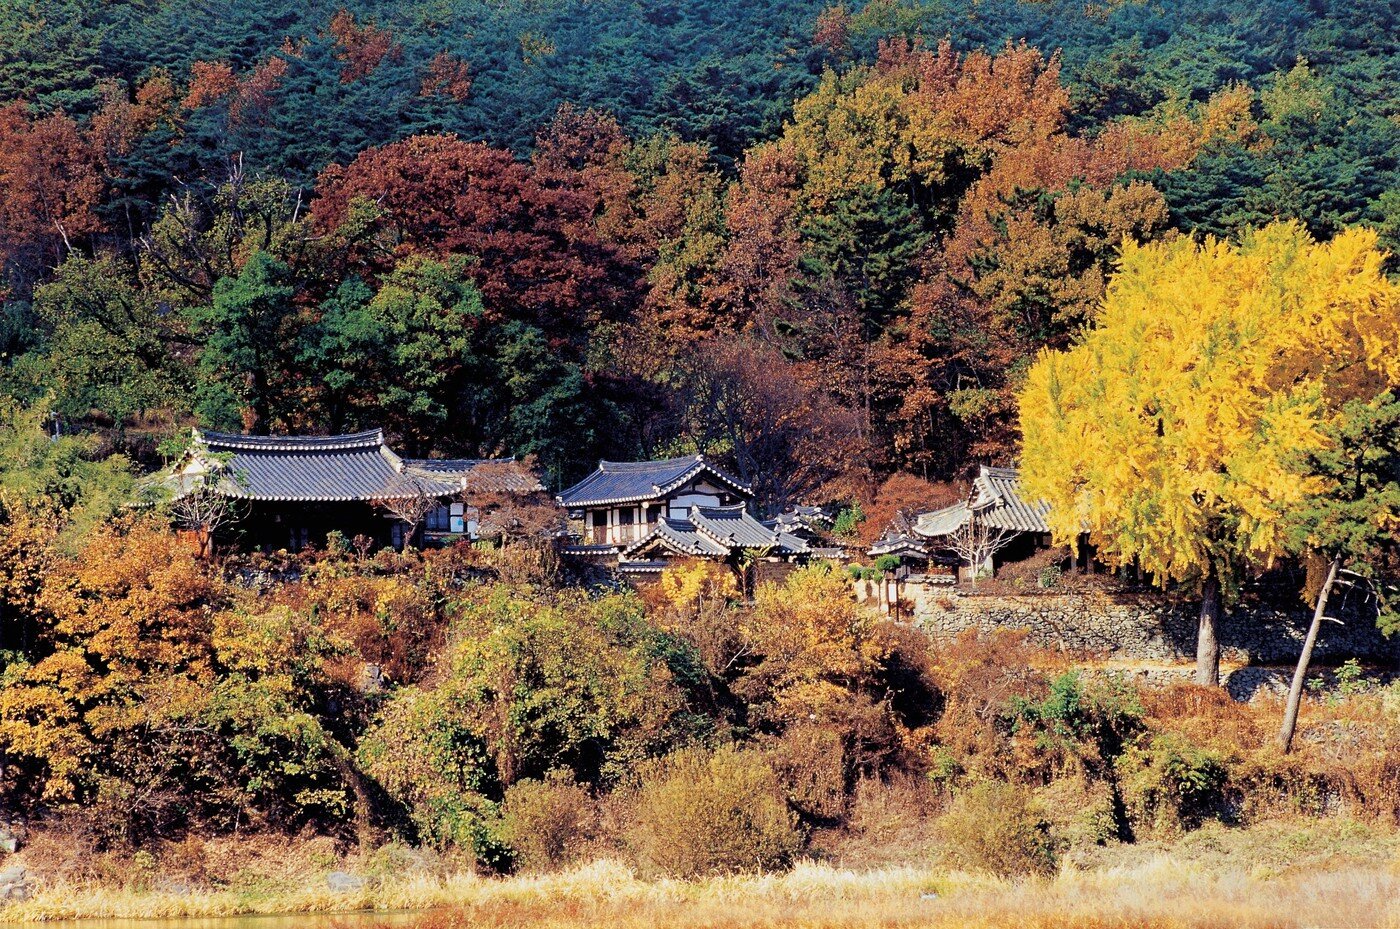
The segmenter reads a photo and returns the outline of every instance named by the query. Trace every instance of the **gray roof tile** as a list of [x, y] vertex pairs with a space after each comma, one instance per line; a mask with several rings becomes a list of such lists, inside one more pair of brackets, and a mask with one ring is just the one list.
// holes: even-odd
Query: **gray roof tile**
[[601, 461], [595, 471], [576, 484], [559, 494], [558, 499], [562, 505], [573, 507], [595, 506], [649, 500], [661, 497], [705, 472], [745, 496], [752, 494], [750, 488], [708, 462], [701, 454], [657, 461], [631, 462]]
[[686, 517], [663, 517], [646, 537], [627, 548], [623, 554], [625, 558], [659, 547], [679, 554], [700, 557], [723, 557], [728, 555], [729, 548], [698, 531]]
[[744, 549], [757, 549], [767, 552], [791, 555], [807, 554], [810, 549], [804, 540], [790, 534], [771, 530], [751, 516], [742, 504], [726, 507], [691, 507], [686, 517], [666, 517], [658, 521], [656, 528], [624, 552], [624, 559], [660, 548], [679, 554], [701, 557], [724, 557]]
[[993, 528], [1019, 532], [1050, 532], [1045, 520], [1050, 508], [1045, 502], [1028, 503], [1021, 498], [1018, 472], [1014, 469], [982, 466], [974, 483], [968, 499], [936, 511], [922, 514], [915, 521], [914, 530], [920, 537], [931, 538], [949, 535], [965, 525], [974, 512], [984, 524]]
[[404, 464], [411, 470], [423, 472], [436, 479], [453, 481], [464, 487], [468, 493], [533, 493], [544, 489], [537, 476], [513, 457], [490, 459], [405, 459]]
[[697, 530], [729, 548], [769, 549], [778, 546], [778, 536], [776, 532], [766, 528], [749, 514], [743, 504], [726, 507], [690, 507], [690, 520]]
[[459, 483], [405, 470], [402, 461], [385, 445], [381, 429], [341, 436], [312, 437], [294, 436], [247, 436], [195, 430], [193, 455], [206, 457], [217, 455], [222, 476], [218, 487], [231, 496], [264, 501], [364, 501], [419, 495], [448, 496], [458, 493]]

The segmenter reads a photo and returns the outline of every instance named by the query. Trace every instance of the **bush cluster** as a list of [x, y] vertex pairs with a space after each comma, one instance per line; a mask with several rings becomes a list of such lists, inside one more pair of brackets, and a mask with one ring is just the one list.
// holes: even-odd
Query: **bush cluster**
[[945, 838], [947, 858], [953, 865], [1003, 876], [1048, 873], [1054, 869], [1056, 860], [1048, 823], [1041, 815], [1030, 790], [1015, 784], [997, 781], [982, 781], [959, 793], [939, 825]]
[[801, 837], [775, 774], [759, 753], [724, 747], [714, 752], [688, 748], [648, 765], [633, 798], [624, 838], [640, 866], [648, 873], [692, 877], [733, 872], [771, 870], [788, 864], [801, 848]]
[[1282, 759], [1271, 748], [1277, 706], [1236, 704], [1220, 691], [1186, 685], [1142, 689], [1110, 675], [1082, 673], [1015, 633], [971, 634], [933, 648], [925, 635], [856, 606], [844, 573], [819, 565], [759, 588], [748, 603], [712, 572], [685, 565], [647, 596], [545, 585], [517, 559], [464, 547], [427, 554], [370, 553], [342, 545], [313, 555], [212, 565], [167, 531], [136, 518], [94, 530], [75, 548], [0, 545], [0, 580], [16, 591], [10, 616], [22, 633], [0, 663], [0, 804], [47, 813], [37, 827], [60, 829], [82, 847], [159, 855], [162, 869], [186, 837], [295, 832], [472, 857], [484, 871], [546, 871], [599, 855], [624, 856], [646, 873], [689, 876], [783, 867], [810, 846], [840, 856], [843, 842], [867, 859], [889, 844], [923, 843], [956, 866], [1001, 874], [1046, 873], [1068, 849], [1196, 828], [1207, 820], [1343, 811], [1392, 819], [1400, 813], [1400, 691], [1359, 689], [1311, 705], [1294, 754]]

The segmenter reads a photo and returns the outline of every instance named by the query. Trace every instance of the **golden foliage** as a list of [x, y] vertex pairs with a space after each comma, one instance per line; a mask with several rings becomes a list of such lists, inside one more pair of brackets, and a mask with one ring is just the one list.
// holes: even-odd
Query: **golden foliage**
[[1102, 555], [1121, 562], [1135, 559], [1162, 581], [1196, 576], [1246, 560], [1267, 561], [1282, 550], [1282, 514], [1307, 494], [1311, 482], [1297, 472], [1300, 455], [1323, 442], [1323, 428], [1347, 399], [1372, 396], [1400, 377], [1400, 289], [1382, 275], [1375, 233], [1358, 229], [1317, 244], [1297, 224], [1276, 224], [1250, 235], [1239, 246], [1209, 238], [1201, 244], [1185, 239], [1142, 246], [1127, 242], [1095, 327], [1070, 351], [1041, 353], [1020, 399], [1024, 440], [1023, 477], [1027, 494], [1051, 503], [1051, 523], [1058, 541], [1073, 541], [1086, 529]]
[[772, 699], [774, 717], [789, 720], [805, 719], [835, 704], [843, 703], [848, 694], [869, 683], [879, 661], [888, 654], [889, 644], [876, 617], [856, 605], [844, 576], [823, 567], [810, 567], [792, 573], [782, 584], [762, 584], [757, 593], [753, 610], [741, 619], [743, 634], [763, 660], [750, 670], [740, 690], [757, 701]]
[[697, 749], [682, 750], [646, 766], [630, 812], [627, 841], [643, 870], [651, 873], [684, 877], [772, 869], [787, 864], [799, 851], [801, 840], [773, 772], [757, 752], [724, 748], [711, 754]]
[[60, 559], [52, 567], [35, 606], [45, 619], [54, 650], [30, 667], [20, 666], [0, 692], [0, 742], [8, 752], [39, 759], [47, 770], [42, 793], [52, 799], [72, 799], [83, 779], [92, 775], [95, 757], [112, 733], [150, 724], [199, 701], [214, 676], [208, 644], [212, 618], [208, 605], [218, 589], [190, 549], [168, 533], [146, 522], [128, 528], [104, 527], [92, 534], [78, 555]]
[[701, 609], [705, 601], [714, 602], [724, 602], [734, 599], [739, 594], [736, 576], [726, 565], [701, 559], [677, 559], [664, 570], [656, 587], [656, 591], [663, 603], [674, 609], [688, 612]]

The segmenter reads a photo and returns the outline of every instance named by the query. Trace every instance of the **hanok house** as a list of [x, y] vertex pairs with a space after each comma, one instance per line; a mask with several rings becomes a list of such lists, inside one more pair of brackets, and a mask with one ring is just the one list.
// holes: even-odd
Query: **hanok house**
[[808, 544], [798, 537], [768, 528], [749, 514], [744, 503], [717, 507], [691, 506], [683, 517], [662, 517], [648, 535], [622, 551], [619, 567], [624, 574], [653, 573], [661, 571], [675, 558], [700, 558], [723, 562], [737, 568], [746, 569], [752, 564], [759, 575], [772, 573], [757, 567], [760, 562], [787, 563], [805, 558], [810, 552]]
[[703, 558], [737, 565], [743, 553], [765, 560], [790, 560], [807, 555], [808, 547], [799, 537], [764, 526], [748, 512], [752, 489], [698, 455], [656, 461], [636, 462], [600, 462], [597, 470], [556, 498], [578, 525], [578, 543], [566, 549], [566, 554], [604, 564], [614, 564], [626, 574], [656, 574], [674, 558]]
[[[380, 429], [338, 436], [251, 436], [194, 429], [192, 445], [175, 468], [172, 481], [177, 499], [204, 487], [235, 503], [231, 513], [243, 546], [294, 551], [323, 543], [332, 530], [351, 538], [364, 535], [379, 545], [403, 546], [408, 525], [391, 511], [397, 503], [416, 500], [426, 516], [420, 532], [430, 541], [457, 533], [471, 539], [476, 531], [467, 490], [469, 479], [485, 460], [404, 460], [389, 448]], [[538, 482], [522, 467], [508, 482], [538, 488]]]
[[795, 505], [772, 519], [763, 521], [764, 526], [779, 532], [794, 536], [807, 544], [810, 557], [834, 561], [845, 561], [852, 557], [845, 544], [831, 534], [836, 520], [828, 508], [809, 505]]
[[[1021, 559], [1050, 543], [1050, 529], [1045, 520], [1049, 509], [1045, 502], [1029, 503], [1021, 497], [1018, 472], [1011, 468], [981, 466], [966, 499], [943, 509], [918, 515], [913, 524], [913, 536], [924, 543], [931, 566], [938, 565], [964, 576], [992, 576], [998, 564]], [[899, 553], [913, 553], [914, 546], [905, 546]], [[901, 541], [892, 539], [892, 545], [901, 546]]]
[[869, 558], [876, 559], [892, 556], [899, 559], [901, 567], [911, 569], [921, 569], [928, 564], [930, 557], [929, 543], [924, 539], [911, 533], [890, 529], [868, 549]]

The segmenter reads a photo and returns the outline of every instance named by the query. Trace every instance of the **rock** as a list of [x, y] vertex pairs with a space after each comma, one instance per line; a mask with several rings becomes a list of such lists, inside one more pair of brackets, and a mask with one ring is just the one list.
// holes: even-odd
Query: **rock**
[[21, 902], [29, 899], [32, 894], [34, 886], [24, 865], [13, 865], [0, 870], [0, 902]]
[[384, 690], [385, 679], [381, 668], [378, 664], [370, 663], [365, 663], [361, 666], [357, 681], [357, 688], [361, 694], [377, 694]]
[[327, 887], [334, 893], [346, 893], [361, 890], [368, 884], [367, 878], [342, 871], [333, 871], [328, 874], [326, 878]]
[[161, 893], [181, 897], [193, 896], [197, 889], [194, 884], [184, 878], [167, 876], [163, 875], [157, 878], [152, 885], [153, 889]]
[[14, 854], [22, 847], [27, 838], [27, 832], [24, 826], [20, 824], [0, 822], [0, 854]]

